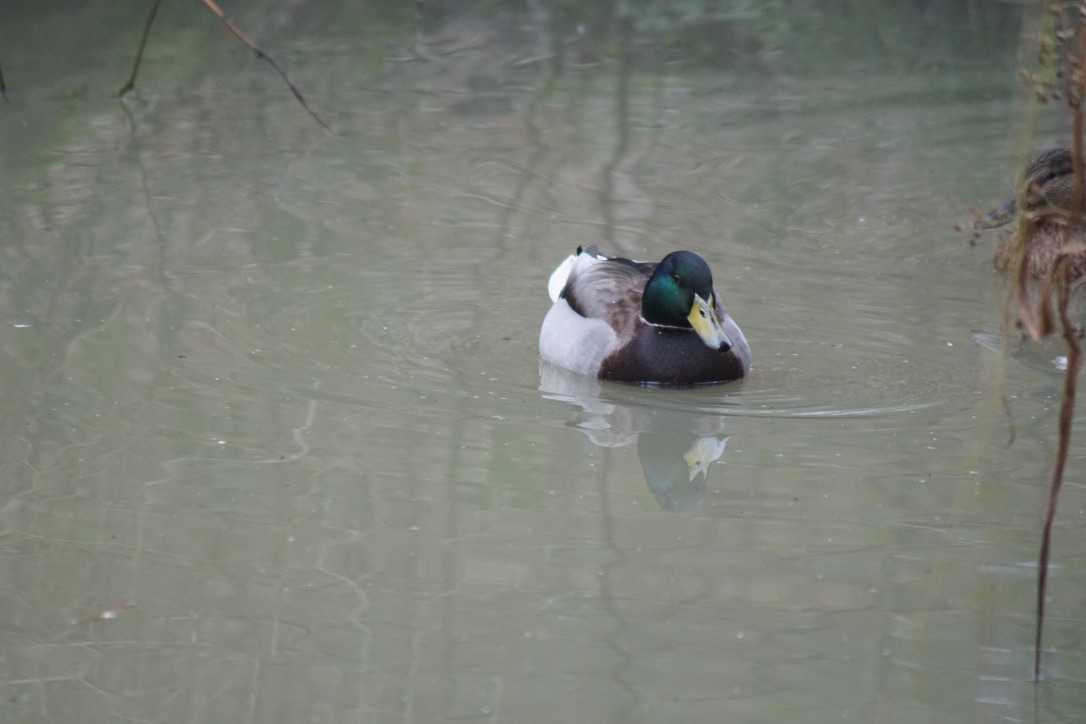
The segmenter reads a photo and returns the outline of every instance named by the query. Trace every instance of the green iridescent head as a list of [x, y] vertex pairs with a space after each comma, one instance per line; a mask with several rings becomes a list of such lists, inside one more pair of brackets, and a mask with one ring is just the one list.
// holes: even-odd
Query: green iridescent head
[[707, 263], [698, 255], [688, 251], [676, 251], [667, 255], [658, 265], [644, 288], [642, 300], [642, 315], [647, 322], [658, 325], [694, 329], [709, 348], [727, 351], [731, 346], [731, 342], [724, 331], [715, 311], [715, 299], [711, 271]]

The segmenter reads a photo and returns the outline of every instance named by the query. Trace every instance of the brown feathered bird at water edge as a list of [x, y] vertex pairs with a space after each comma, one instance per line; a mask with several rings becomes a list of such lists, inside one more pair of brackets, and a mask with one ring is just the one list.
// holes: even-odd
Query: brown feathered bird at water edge
[[1040, 277], [1047, 276], [1052, 270], [1058, 257], [1066, 250], [1069, 258], [1067, 262], [1070, 279], [1086, 278], [1086, 215], [1081, 215], [1074, 229], [1068, 234], [1076, 185], [1071, 151], [1061, 148], [1052, 148], [1037, 153], [1030, 160], [1025, 173], [1025, 204], [1026, 224], [1017, 224], [1018, 209], [1017, 195], [1013, 195], [976, 222], [976, 229], [993, 228], [1014, 221], [1016, 228], [1003, 236], [994, 256], [994, 266], [1003, 271], [1012, 267], [1021, 242], [1019, 234], [1024, 232], [1025, 261], [1031, 276]]

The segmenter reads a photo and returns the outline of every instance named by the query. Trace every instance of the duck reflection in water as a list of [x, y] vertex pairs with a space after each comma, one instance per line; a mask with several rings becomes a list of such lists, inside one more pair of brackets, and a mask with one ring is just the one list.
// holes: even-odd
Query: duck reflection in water
[[725, 419], [722, 415], [663, 406], [675, 398], [632, 386], [602, 385], [598, 381], [540, 361], [541, 390], [546, 398], [571, 403], [579, 409], [570, 425], [580, 430], [595, 444], [602, 447], [615, 448], [636, 444], [638, 456], [646, 482], [661, 509], [671, 512], [691, 513], [699, 509], [706, 492], [711, 464], [723, 455], [728, 436], [723, 433]]

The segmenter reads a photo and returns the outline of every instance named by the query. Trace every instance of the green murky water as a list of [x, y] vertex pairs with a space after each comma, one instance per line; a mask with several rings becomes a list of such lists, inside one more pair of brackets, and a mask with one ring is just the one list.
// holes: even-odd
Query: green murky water
[[[177, 79], [159, 58], [123, 105], [108, 98], [125, 65], [99, 46], [63, 64], [33, 44], [5, 65], [12, 97], [0, 107], [0, 289], [3, 482], [0, 486], [0, 716], [4, 721], [753, 722], [1079, 721], [1086, 713], [1083, 582], [1084, 455], [1074, 445], [1056, 538], [1043, 684], [1031, 685], [1035, 553], [1054, 444], [1059, 345], [1002, 348], [1003, 279], [990, 269], [990, 238], [973, 247], [952, 225], [970, 222], [966, 207], [1003, 196], [1012, 178], [1013, 66], [965, 56], [912, 72], [853, 70], [812, 77], [676, 68], [553, 68], [543, 34], [523, 45], [479, 22], [444, 37], [389, 42], [374, 73], [374, 49], [313, 34], [279, 49], [312, 104], [338, 128], [329, 135], [307, 117], [268, 69], [222, 39], [214, 69]], [[539, 364], [536, 346], [550, 270], [579, 244], [645, 259], [686, 247], [706, 257], [730, 310], [752, 343], [754, 372], [743, 382], [697, 390], [650, 390], [592, 382]], [[1047, 110], [1036, 145], [1059, 141], [1066, 118]], [[17, 88], [12, 71], [42, 61], [31, 87]], [[999, 398], [1005, 382], [1016, 439]]]

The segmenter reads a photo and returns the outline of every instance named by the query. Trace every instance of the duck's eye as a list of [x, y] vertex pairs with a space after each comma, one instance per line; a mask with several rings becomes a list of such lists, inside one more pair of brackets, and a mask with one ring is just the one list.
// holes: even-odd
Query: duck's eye
[[680, 285], [680, 278], [678, 274], [672, 274], [671, 277], [673, 283], [677, 285]]
[[1042, 180], [1044, 182], [1050, 181], [1056, 178], [1058, 174], [1054, 171], [1050, 170], [1050, 171], [1046, 173]]

